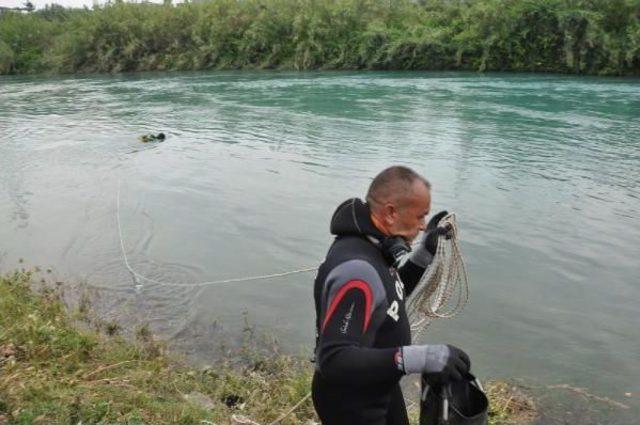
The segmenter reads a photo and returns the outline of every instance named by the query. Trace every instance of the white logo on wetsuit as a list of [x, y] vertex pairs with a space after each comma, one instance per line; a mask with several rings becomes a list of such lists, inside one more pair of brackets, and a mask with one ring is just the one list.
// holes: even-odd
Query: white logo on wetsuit
[[396, 293], [399, 299], [402, 300], [404, 299], [404, 286], [400, 279], [396, 279], [395, 284]]
[[397, 322], [399, 319], [399, 304], [397, 300], [394, 300], [393, 302], [387, 311], [387, 313], [393, 320]]
[[343, 320], [342, 326], [340, 328], [340, 332], [345, 335], [346, 335], [353, 313], [355, 303], [352, 303], [349, 310], [346, 314]]
[[[396, 323], [399, 319], [399, 304], [398, 300], [394, 300], [391, 305], [387, 311], [387, 313]], [[396, 277], [395, 284], [395, 288], [397, 297], [401, 302], [404, 298], [404, 286], [400, 279]]]

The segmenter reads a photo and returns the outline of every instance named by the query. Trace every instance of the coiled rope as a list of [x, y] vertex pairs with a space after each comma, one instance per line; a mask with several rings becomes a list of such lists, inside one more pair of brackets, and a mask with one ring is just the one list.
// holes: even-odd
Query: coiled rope
[[411, 325], [412, 336], [415, 340], [434, 318], [451, 318], [460, 312], [468, 302], [469, 297], [468, 276], [466, 267], [460, 248], [458, 236], [458, 227], [455, 214], [451, 213], [441, 219], [437, 226], [446, 232], [446, 237], [439, 237], [435, 254], [432, 262], [425, 272], [411, 295], [407, 300], [406, 307]]

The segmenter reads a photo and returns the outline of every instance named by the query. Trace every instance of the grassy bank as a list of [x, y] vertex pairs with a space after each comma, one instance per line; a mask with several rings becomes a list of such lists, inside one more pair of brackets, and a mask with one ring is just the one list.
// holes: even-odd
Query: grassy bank
[[[82, 308], [71, 315], [61, 301], [59, 290], [32, 284], [32, 273], [19, 272], [9, 276], [0, 277], [0, 419], [0, 424], [79, 424], [107, 423], [152, 424], [227, 424], [234, 423], [230, 415], [239, 414], [263, 424], [270, 423], [303, 398], [310, 388], [311, 367], [308, 362], [274, 352], [245, 350], [233, 353], [234, 362], [220, 361], [213, 367], [202, 370], [195, 370], [167, 356], [146, 328], [139, 329], [134, 342], [118, 336], [118, 326], [87, 320], [87, 312]], [[488, 385], [492, 403], [492, 424], [525, 423], [532, 417], [533, 407], [524, 397], [515, 393], [502, 382]], [[281, 423], [286, 424], [303, 424], [315, 420], [311, 403], [307, 400]]]
[[[6, 422], [22, 424], [40, 423], [49, 424], [83, 423], [200, 424], [202, 420], [220, 424], [231, 423], [231, 414], [240, 414], [268, 422], [297, 402], [307, 393], [310, 383], [310, 368], [299, 360], [278, 354], [257, 356], [255, 352], [243, 351], [236, 353], [235, 363], [219, 362], [214, 369], [195, 370], [169, 358], [145, 327], [137, 331], [135, 341], [126, 341], [116, 333], [117, 327], [111, 324], [100, 325], [101, 333], [92, 329], [96, 323], [82, 325], [85, 312], [75, 312], [81, 317], [71, 318], [60, 300], [58, 291], [49, 289], [33, 292], [30, 273], [19, 273], [0, 278], [0, 415]], [[306, 402], [285, 423], [300, 423], [313, 416], [312, 406]]]
[[640, 75], [640, 0], [247, 0], [216, 0], [175, 5], [127, 4], [121, 2], [91, 10], [71, 10], [55, 7], [29, 14], [5, 13], [0, 16], [0, 74], [103, 72], [158, 70], [243, 69], [270, 68], [304, 70], [312, 69], [533, 71], [617, 75]]

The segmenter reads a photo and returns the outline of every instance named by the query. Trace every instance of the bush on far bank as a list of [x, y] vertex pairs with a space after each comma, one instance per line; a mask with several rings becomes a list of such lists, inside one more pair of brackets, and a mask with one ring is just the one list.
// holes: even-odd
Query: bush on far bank
[[140, 4], [118, 2], [92, 9], [65, 9], [56, 5], [30, 14], [6, 13], [0, 14], [0, 74], [115, 72], [161, 70], [242, 69], [427, 70], [523, 71], [615, 75], [640, 75], [640, 0], [472, 0], [466, 1], [420, 0], [258, 0], [217, 0], [174, 5]]

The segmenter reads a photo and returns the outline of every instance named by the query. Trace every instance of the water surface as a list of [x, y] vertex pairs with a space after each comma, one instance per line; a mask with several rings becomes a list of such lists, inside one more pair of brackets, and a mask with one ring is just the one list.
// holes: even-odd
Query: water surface
[[[329, 243], [328, 224], [333, 209], [346, 198], [364, 194], [372, 176], [388, 165], [399, 163], [413, 167], [433, 182], [433, 210], [449, 209], [458, 213], [471, 284], [471, 302], [459, 317], [432, 325], [425, 340], [462, 345], [471, 355], [478, 374], [485, 377], [518, 377], [545, 392], [548, 385], [568, 384], [630, 405], [627, 411], [592, 401], [593, 423], [634, 423], [640, 404], [640, 220], [640, 80], [527, 75], [482, 75], [459, 73], [180, 73], [66, 78], [0, 78], [0, 270], [12, 270], [23, 257], [28, 264], [54, 267], [56, 278], [100, 287], [100, 313], [133, 324], [146, 323], [199, 363], [211, 362], [220, 346], [240, 339], [245, 320], [279, 339], [288, 351], [308, 353], [313, 340], [312, 273], [250, 283], [198, 287], [162, 286], [147, 282], [138, 289], [124, 266], [116, 223], [116, 195], [119, 180], [123, 239], [132, 267], [157, 280], [177, 282], [197, 282], [280, 272], [319, 264]], [[137, 136], [160, 130], [169, 136], [163, 144], [142, 144]]]

